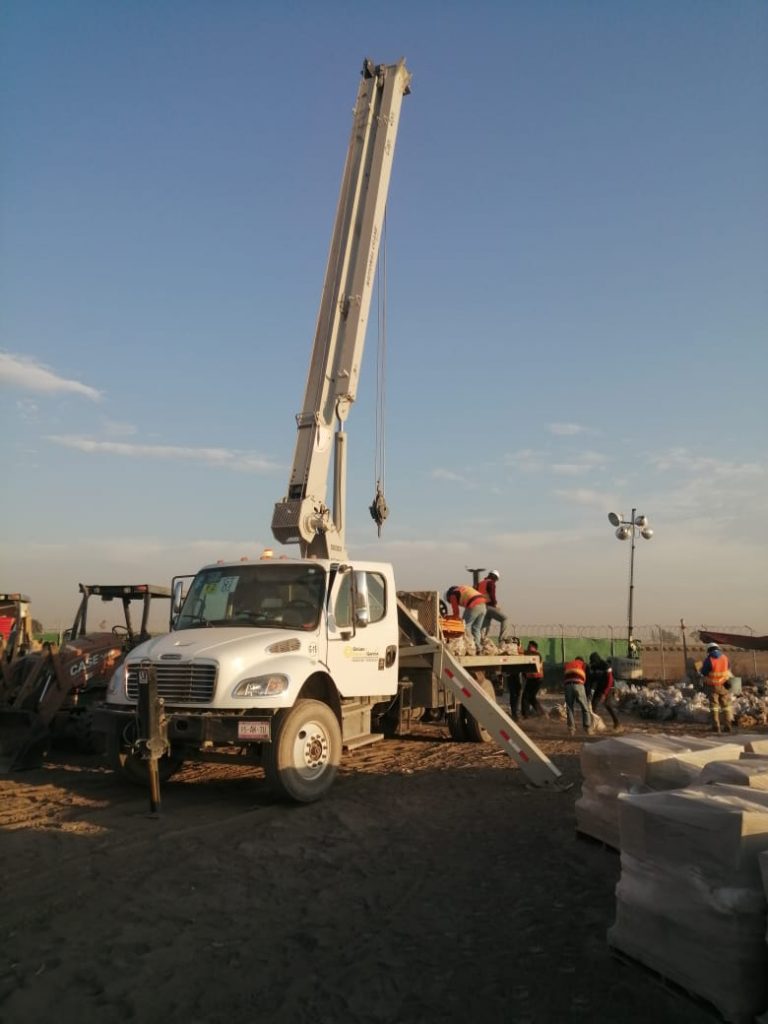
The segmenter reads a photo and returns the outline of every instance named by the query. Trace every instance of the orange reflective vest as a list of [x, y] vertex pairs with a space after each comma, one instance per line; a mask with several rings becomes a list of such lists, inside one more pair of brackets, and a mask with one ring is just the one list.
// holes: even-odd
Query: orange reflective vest
[[[543, 669], [540, 661], [539, 667], [525, 670], [524, 675], [526, 679], [539, 679], [543, 678]], [[538, 650], [534, 649], [529, 646], [524, 653], [528, 655], [534, 655], [540, 658], [540, 654]]]
[[458, 586], [452, 589], [454, 590], [451, 596], [451, 603], [456, 605], [454, 611], [458, 614], [458, 606], [466, 608], [472, 608], [481, 603], [486, 605], [487, 601], [485, 596], [477, 590], [468, 586]]
[[710, 671], [704, 678], [705, 685], [716, 686], [722, 686], [729, 677], [729, 663], [727, 657], [721, 654], [718, 658], [709, 657], [710, 667]]
[[586, 684], [586, 667], [582, 661], [574, 660], [565, 664], [564, 668], [565, 678], [565, 683]]

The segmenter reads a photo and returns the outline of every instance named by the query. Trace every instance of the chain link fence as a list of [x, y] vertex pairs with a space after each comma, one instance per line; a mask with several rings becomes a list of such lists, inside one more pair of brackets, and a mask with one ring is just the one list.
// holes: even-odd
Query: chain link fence
[[[595, 650], [604, 658], [625, 659], [628, 652], [627, 625], [595, 624], [588, 625], [553, 623], [525, 624], [514, 623], [507, 626], [507, 633], [518, 637], [524, 645], [530, 640], [535, 640], [544, 659], [545, 668], [551, 670], [578, 656], [586, 658]], [[707, 646], [699, 639], [698, 630], [708, 628], [702, 625], [682, 630], [680, 625], [658, 625], [634, 626], [633, 635], [642, 668], [642, 676], [645, 681], [677, 682], [696, 674], [696, 669], [705, 656]], [[768, 652], [742, 650], [738, 648], [726, 648], [733, 673], [748, 682], [764, 680], [768, 675]], [[717, 625], [717, 631], [746, 635], [744, 627]]]

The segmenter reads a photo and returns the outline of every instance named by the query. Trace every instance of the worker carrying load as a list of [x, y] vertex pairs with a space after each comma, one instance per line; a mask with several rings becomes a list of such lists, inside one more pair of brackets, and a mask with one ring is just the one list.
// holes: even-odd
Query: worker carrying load
[[496, 585], [500, 578], [499, 570], [491, 570], [478, 584], [478, 591], [486, 596], [487, 602], [486, 613], [483, 627], [486, 635], [490, 640], [490, 628], [493, 621], [499, 621], [499, 645], [503, 642], [505, 636], [507, 617], [499, 606], [496, 593]]
[[466, 632], [470, 634], [477, 647], [481, 646], [482, 631], [487, 609], [487, 597], [477, 589], [463, 585], [449, 587], [444, 597], [450, 603], [454, 617], [461, 617], [461, 612], [463, 608], [463, 619]]
[[722, 653], [716, 643], [710, 643], [707, 647], [707, 655], [702, 665], [701, 673], [710, 708], [712, 731], [720, 733], [720, 711], [723, 710], [724, 723], [723, 732], [732, 732], [733, 715], [730, 692], [730, 682], [731, 674], [728, 657]]

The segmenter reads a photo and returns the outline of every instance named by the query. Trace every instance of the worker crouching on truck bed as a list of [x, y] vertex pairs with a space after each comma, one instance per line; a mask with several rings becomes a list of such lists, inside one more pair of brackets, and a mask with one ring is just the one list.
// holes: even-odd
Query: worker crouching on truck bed
[[574, 708], [576, 704], [580, 705], [584, 731], [588, 734], [592, 733], [591, 720], [591, 713], [586, 694], [587, 669], [583, 658], [579, 656], [564, 664], [564, 691], [568, 729], [572, 736], [575, 732], [575, 721]]
[[720, 720], [720, 711], [723, 711], [724, 723], [722, 732], [731, 732], [733, 716], [731, 701], [729, 680], [731, 676], [729, 661], [726, 655], [721, 652], [716, 643], [710, 643], [707, 648], [707, 655], [702, 665], [701, 673], [710, 708], [712, 731], [721, 733]]
[[485, 634], [490, 640], [490, 629], [493, 621], [499, 621], [499, 643], [501, 644], [505, 636], [507, 617], [499, 607], [496, 592], [496, 585], [500, 578], [498, 570], [492, 570], [478, 584], [477, 590], [487, 598], [487, 604], [484, 625]]
[[450, 603], [454, 617], [460, 617], [462, 609], [465, 629], [472, 637], [477, 647], [480, 648], [483, 624], [485, 619], [488, 598], [479, 591], [469, 586], [459, 585], [450, 587], [446, 593], [446, 600]]

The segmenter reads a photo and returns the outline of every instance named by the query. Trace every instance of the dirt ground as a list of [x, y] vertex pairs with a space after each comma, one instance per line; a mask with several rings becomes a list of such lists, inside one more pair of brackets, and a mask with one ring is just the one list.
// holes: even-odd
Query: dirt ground
[[[161, 817], [148, 816], [148, 797], [84, 756], [59, 754], [44, 769], [0, 777], [0, 943], [0, 1020], [3, 1024], [42, 1021], [220, 1024], [251, 1020], [271, 1024], [326, 1024], [338, 1022], [523, 1024], [564, 1021], [676, 1024], [711, 1020], [707, 1011], [634, 967], [613, 960], [606, 945], [619, 869], [618, 854], [574, 833], [581, 739], [569, 740], [561, 724], [539, 719], [529, 732], [574, 786], [566, 792], [533, 789], [503, 753], [488, 745], [451, 743], [442, 725], [421, 725], [410, 738], [390, 739], [345, 756], [340, 778], [322, 803], [297, 807], [273, 802], [256, 770], [230, 766], [190, 765], [164, 786]], [[630, 728], [653, 729], [648, 723], [626, 722]]]

